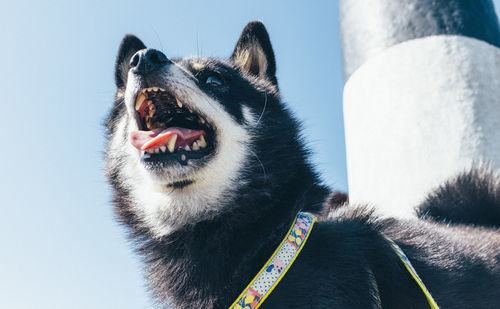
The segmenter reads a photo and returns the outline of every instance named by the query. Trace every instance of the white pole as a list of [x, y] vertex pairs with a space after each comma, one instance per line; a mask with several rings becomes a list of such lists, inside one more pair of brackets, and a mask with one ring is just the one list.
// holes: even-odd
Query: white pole
[[[500, 31], [494, 11], [486, 10], [492, 1], [440, 1], [418, 0], [395, 1], [387, 0], [364, 1], [342, 0], [341, 5], [341, 27], [344, 51], [344, 70], [346, 78], [344, 93], [344, 106], [349, 192], [350, 202], [373, 204], [380, 213], [391, 216], [412, 217], [415, 208], [432, 189], [475, 163], [485, 163], [500, 169], [500, 48]], [[363, 20], [369, 20], [370, 27], [360, 26]], [[371, 37], [370, 41], [359, 39], [357, 29], [362, 37]]]

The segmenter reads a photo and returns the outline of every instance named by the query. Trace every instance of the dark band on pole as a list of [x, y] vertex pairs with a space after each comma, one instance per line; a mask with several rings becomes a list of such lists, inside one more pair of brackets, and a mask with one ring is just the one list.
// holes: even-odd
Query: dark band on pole
[[350, 0], [340, 0], [339, 16], [343, 55], [344, 80], [347, 80], [352, 73], [373, 55], [393, 45], [409, 40], [434, 35], [461, 35], [478, 39], [489, 43], [500, 48], [500, 29], [492, 0], [447, 0], [443, 1], [429, 0], [372, 0], [368, 1]]

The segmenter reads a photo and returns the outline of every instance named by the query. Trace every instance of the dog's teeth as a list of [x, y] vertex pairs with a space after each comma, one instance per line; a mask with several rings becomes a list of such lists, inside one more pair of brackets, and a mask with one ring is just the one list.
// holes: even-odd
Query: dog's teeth
[[167, 147], [164, 145], [162, 146], [160, 146], [160, 151], [162, 152], [166, 152]]
[[154, 149], [149, 149], [145, 151], [149, 153], [151, 154], [154, 154]]
[[137, 98], [135, 107], [136, 111], [138, 111], [142, 105], [142, 104], [146, 98], [146, 95], [144, 93], [140, 93], [138, 97]]
[[167, 147], [169, 151], [169, 152], [173, 153], [175, 149], [175, 146], [177, 138], [177, 134], [175, 134], [168, 140], [167, 145]]
[[156, 148], [155, 147], [154, 152], [158, 154], [160, 151], [160, 149], [158, 148]]
[[150, 108], [148, 113], [151, 118], [155, 113], [155, 109], [154, 108]]
[[198, 144], [201, 148], [205, 148], [207, 145], [205, 139], [203, 135], [201, 135], [197, 142]]
[[183, 148], [187, 151], [191, 151], [191, 147], [190, 149], [189, 145], [187, 145]]
[[182, 108], [183, 105], [177, 97], [175, 98], [177, 103], [177, 104], [179, 108]]
[[204, 124], [205, 122], [204, 117], [203, 119], [200, 115], [199, 117], [199, 120], [201, 124]]
[[193, 142], [192, 146], [192, 150], [195, 151], [199, 150], [199, 146], [197, 142], [195, 142], [197, 141]]

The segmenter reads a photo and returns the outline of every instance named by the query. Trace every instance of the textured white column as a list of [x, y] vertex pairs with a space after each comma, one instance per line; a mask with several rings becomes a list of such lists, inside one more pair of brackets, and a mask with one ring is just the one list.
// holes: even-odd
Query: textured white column
[[350, 76], [344, 87], [344, 109], [350, 202], [374, 204], [379, 212], [393, 216], [410, 217], [414, 214], [414, 208], [430, 190], [452, 176], [466, 169], [474, 162], [485, 162], [500, 169], [500, 49], [482, 41], [467, 37], [443, 35], [416, 39], [395, 45], [372, 57]]

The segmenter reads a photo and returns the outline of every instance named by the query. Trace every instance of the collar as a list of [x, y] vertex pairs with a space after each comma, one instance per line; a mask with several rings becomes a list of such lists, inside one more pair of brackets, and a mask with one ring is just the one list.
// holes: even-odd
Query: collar
[[258, 273], [250, 283], [237, 298], [235, 302], [228, 309], [255, 309], [259, 307], [271, 293], [284, 276], [299, 254], [306, 242], [309, 236], [313, 226], [316, 221], [316, 217], [310, 213], [304, 212], [299, 212], [295, 218], [288, 232], [276, 250]]

